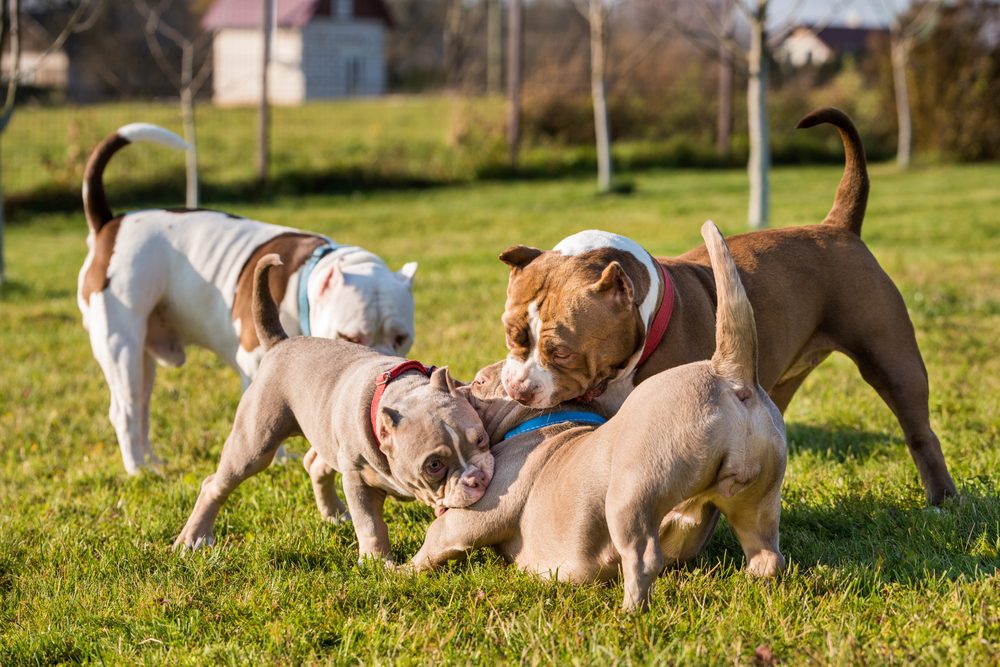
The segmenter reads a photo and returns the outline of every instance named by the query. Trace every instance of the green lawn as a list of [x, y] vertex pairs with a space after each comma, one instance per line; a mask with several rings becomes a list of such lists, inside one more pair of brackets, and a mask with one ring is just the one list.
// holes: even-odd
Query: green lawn
[[[655, 589], [651, 612], [634, 618], [620, 614], [621, 587], [577, 587], [534, 581], [483, 553], [447, 572], [413, 578], [357, 566], [353, 529], [320, 523], [305, 473], [297, 463], [274, 467], [244, 484], [219, 515], [216, 548], [182, 558], [169, 549], [192, 507], [201, 479], [212, 471], [240, 394], [237, 376], [205, 352], [193, 354], [184, 370], [161, 370], [153, 402], [152, 439], [166, 463], [163, 476], [125, 477], [107, 414], [107, 389], [90, 352], [75, 303], [75, 275], [85, 253], [85, 225], [80, 214], [21, 215], [7, 233], [8, 283], [0, 298], [0, 664], [68, 662], [400, 662], [753, 663], [755, 647], [765, 643], [786, 664], [996, 664], [1000, 653], [1000, 442], [1000, 359], [1000, 165], [930, 168], [905, 174], [877, 165], [864, 237], [906, 297], [930, 374], [932, 420], [962, 495], [939, 510], [926, 510], [916, 474], [893, 416], [844, 357], [834, 357], [810, 378], [788, 412], [790, 451], [783, 501], [782, 545], [790, 570], [775, 582], [752, 581], [741, 571], [743, 555], [725, 524], [693, 567], [665, 575]], [[417, 343], [411, 355], [466, 377], [504, 353], [500, 316], [507, 273], [495, 255], [514, 241], [547, 247], [573, 231], [595, 226], [634, 236], [655, 253], [675, 254], [699, 242], [698, 225], [709, 216], [729, 234], [743, 229], [746, 177], [739, 171], [667, 171], [638, 174], [634, 196], [595, 198], [591, 178], [550, 182], [486, 184], [374, 194], [280, 198], [252, 206], [224, 203], [233, 212], [321, 231], [381, 253], [394, 267], [417, 258]], [[828, 210], [840, 174], [837, 168], [777, 169], [772, 180], [774, 225], [814, 223]], [[389, 503], [388, 514], [395, 555], [400, 561], [415, 553], [432, 513], [421, 506]], [[178, 191], [164, 192], [157, 203], [177, 203]], [[5, 180], [9, 174], [11, 144], [5, 143]]]

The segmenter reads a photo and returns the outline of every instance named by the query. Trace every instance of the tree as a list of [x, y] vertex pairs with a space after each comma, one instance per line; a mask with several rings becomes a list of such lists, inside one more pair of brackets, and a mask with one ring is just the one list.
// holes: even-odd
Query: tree
[[[137, 10], [145, 20], [144, 30], [148, 47], [160, 69], [179, 91], [185, 140], [189, 146], [186, 152], [186, 207], [197, 208], [199, 203], [198, 159], [194, 99], [210, 74], [211, 59], [204, 57], [201, 65], [195, 72], [195, 60], [200, 51], [210, 42], [211, 34], [203, 33], [191, 38], [164, 20], [163, 13], [172, 5], [172, 0], [161, 0], [154, 6], [150, 6], [146, 0], [133, 0]], [[158, 37], [165, 38], [179, 49], [181, 56], [179, 71], [170, 63], [161, 46]]]
[[261, 86], [258, 113], [258, 141], [257, 164], [257, 180], [262, 186], [267, 183], [270, 151], [269, 138], [270, 125], [269, 84], [269, 68], [271, 57], [271, 50], [272, 32], [276, 6], [275, 0], [261, 0], [262, 8], [261, 30], [262, 46], [261, 77]]
[[608, 31], [607, 27], [608, 9], [604, 0], [591, 0], [585, 5], [586, 0], [574, 0], [574, 5], [589, 24], [590, 32], [590, 78], [598, 169], [598, 192], [603, 193], [610, 192], [612, 175], [611, 152], [611, 142], [607, 103], [606, 59]]
[[517, 167], [520, 144], [521, 124], [521, 100], [523, 51], [524, 41], [522, 0], [509, 0], [508, 14], [508, 84], [507, 89], [508, 107], [507, 130], [509, 160], [512, 167]]
[[896, 159], [898, 167], [905, 169], [910, 166], [912, 153], [912, 119], [910, 95], [907, 77], [909, 68], [908, 64], [910, 53], [916, 41], [923, 39], [932, 32], [937, 22], [942, 0], [925, 0], [909, 11], [895, 7], [894, 0], [878, 0], [890, 17], [890, 50], [898, 128], [897, 151]]
[[[0, 60], [9, 52], [11, 60], [8, 79], [3, 101], [0, 105], [0, 139], [13, 118], [17, 93], [20, 82], [31, 73], [21, 69], [21, 25], [22, 9], [20, 0], [2, 0], [4, 4], [0, 8]], [[35, 67], [50, 54], [58, 51], [72, 34], [82, 32], [93, 26], [103, 9], [104, 0], [80, 0], [73, 11], [64, 27], [44, 52]], [[2, 180], [0, 180], [0, 285], [6, 280], [3, 239], [5, 221], [2, 190]]]

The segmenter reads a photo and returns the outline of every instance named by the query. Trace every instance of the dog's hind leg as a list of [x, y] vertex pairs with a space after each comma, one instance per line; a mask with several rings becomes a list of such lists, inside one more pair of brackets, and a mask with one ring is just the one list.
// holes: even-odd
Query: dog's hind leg
[[335, 523], [350, 520], [350, 515], [337, 494], [335, 485], [336, 471], [321, 457], [316, 449], [311, 447], [303, 459], [303, 465], [310, 477], [317, 505], [323, 520]]
[[144, 347], [146, 320], [134, 317], [110, 290], [91, 295], [88, 317], [89, 334], [93, 352], [105, 376], [111, 395], [109, 416], [116, 432], [125, 468], [129, 474], [135, 474], [143, 467], [151, 463], [148, 439], [148, 398], [152, 385], [152, 378], [147, 382], [145, 377], [149, 365]]
[[609, 488], [606, 506], [607, 522], [612, 543], [620, 555], [624, 587], [624, 597], [622, 607], [623, 611], [642, 611], [648, 608], [650, 595], [653, 584], [664, 568], [664, 559], [660, 542], [660, 525], [663, 513], [656, 512], [655, 503], [634, 494], [617, 493], [613, 486]]
[[232, 430], [224, 445], [216, 472], [204, 479], [195, 507], [184, 528], [174, 542], [174, 548], [183, 547], [194, 549], [214, 544], [213, 532], [214, 524], [222, 505], [235, 488], [248, 478], [265, 469], [269, 466], [279, 445], [296, 428], [294, 418], [283, 406], [262, 406], [252, 386], [238, 406]]
[[926, 494], [927, 501], [932, 505], [939, 505], [945, 498], [956, 495], [956, 488], [947, 467], [938, 438], [930, 427], [928, 403], [929, 394], [927, 373], [916, 342], [912, 326], [900, 298], [901, 312], [884, 314], [884, 322], [895, 323], [894, 330], [857, 346], [848, 352], [858, 367], [863, 377], [879, 394], [895, 415], [902, 429], [911, 455], [919, 472]]
[[752, 574], [759, 577], [773, 577], [785, 568], [785, 560], [779, 549], [779, 524], [781, 507], [780, 498], [780, 479], [776, 486], [758, 503], [747, 503], [745, 499], [738, 496], [720, 501], [720, 508], [729, 521], [747, 559], [747, 570]]

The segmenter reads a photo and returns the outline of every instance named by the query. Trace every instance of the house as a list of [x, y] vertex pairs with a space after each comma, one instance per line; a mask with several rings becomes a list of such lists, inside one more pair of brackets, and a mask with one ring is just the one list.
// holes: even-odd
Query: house
[[782, 41], [775, 52], [777, 60], [799, 68], [808, 65], [821, 65], [839, 57], [847, 55], [860, 56], [868, 52], [871, 38], [877, 35], [888, 34], [885, 28], [831, 26], [827, 27], [803, 26], [794, 27]]
[[[52, 47], [53, 38], [38, 19], [31, 12], [26, 12], [21, 15], [21, 44], [19, 68], [19, 80], [22, 85], [45, 89], [63, 90], [67, 87], [69, 62], [65, 49]], [[4, 51], [0, 60], [0, 80], [7, 82], [12, 74], [13, 64], [10, 40], [6, 40]]]
[[[307, 100], [362, 95], [381, 95], [386, 88], [385, 38], [393, 23], [385, 0], [274, 0], [276, 19], [274, 26], [268, 90], [271, 103], [289, 105], [299, 104]], [[232, 105], [253, 103], [260, 99], [262, 48], [261, 20], [263, 3], [259, 0], [216, 0], [203, 18], [203, 27], [214, 32], [213, 51], [213, 99], [217, 104]]]

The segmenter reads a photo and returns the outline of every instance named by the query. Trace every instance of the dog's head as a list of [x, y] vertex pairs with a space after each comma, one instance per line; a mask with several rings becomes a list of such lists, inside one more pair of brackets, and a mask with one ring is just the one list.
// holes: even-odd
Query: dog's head
[[439, 515], [449, 508], [467, 507], [482, 498], [493, 476], [494, 460], [489, 448], [489, 440], [480, 419], [461, 389], [443, 367], [434, 371], [429, 381], [391, 402], [383, 401], [375, 421], [380, 444], [395, 478], [419, 500], [433, 507]]
[[383, 354], [405, 356], [413, 344], [415, 331], [414, 322], [413, 278], [417, 268], [417, 262], [408, 263], [395, 273], [377, 256], [367, 251], [357, 250], [342, 256], [332, 255], [318, 263], [309, 284], [310, 318], [313, 336], [346, 340], [367, 346]]
[[502, 253], [499, 258], [511, 267], [503, 321], [509, 353], [503, 366], [502, 381], [508, 394], [523, 405], [534, 408], [547, 408], [573, 399], [588, 400], [599, 394], [608, 382], [623, 372], [644, 341], [645, 329], [638, 307], [652, 285], [648, 273], [634, 255], [615, 248], [599, 248], [573, 255], [522, 246], [513, 246]]

